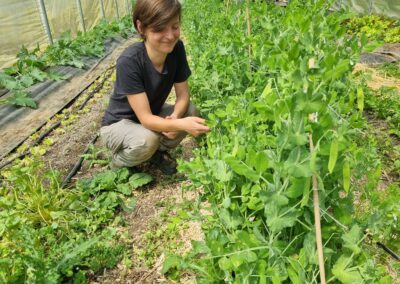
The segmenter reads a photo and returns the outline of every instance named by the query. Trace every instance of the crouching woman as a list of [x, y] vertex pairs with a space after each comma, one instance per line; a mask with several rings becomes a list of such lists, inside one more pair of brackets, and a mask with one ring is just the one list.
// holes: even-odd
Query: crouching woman
[[[190, 102], [188, 80], [191, 73], [187, 61], [184, 45], [180, 38], [181, 6], [178, 0], [138, 0], [135, 6], [133, 16], [134, 25], [143, 40], [128, 47], [121, 55], [117, 61], [115, 87], [104, 115], [100, 132], [102, 141], [113, 153], [110, 168], [132, 167], [149, 160], [159, 166], [162, 171], [167, 174], [172, 174], [176, 172], [176, 163], [172, 160], [167, 151], [177, 146], [187, 133], [196, 136], [210, 131], [196, 109]], [[176, 97], [175, 105], [166, 104], [167, 98], [171, 91], [174, 86]]]

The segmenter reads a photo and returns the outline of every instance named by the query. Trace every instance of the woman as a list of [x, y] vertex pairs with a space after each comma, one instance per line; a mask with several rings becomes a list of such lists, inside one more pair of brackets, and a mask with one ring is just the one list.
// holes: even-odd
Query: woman
[[[178, 0], [138, 0], [134, 9], [133, 18], [134, 25], [143, 40], [128, 47], [117, 60], [115, 88], [103, 118], [100, 133], [101, 137], [105, 144], [113, 153], [111, 168], [132, 167], [148, 160], [158, 165], [165, 174], [172, 174], [176, 172], [176, 163], [171, 158], [166, 151], [177, 146], [187, 133], [197, 136], [210, 130], [205, 124], [204, 120], [198, 116], [198, 111], [190, 102], [189, 95], [188, 78], [191, 73], [187, 61], [184, 46], [180, 39], [181, 6]], [[170, 105], [165, 102], [173, 86], [177, 97], [174, 105]]]

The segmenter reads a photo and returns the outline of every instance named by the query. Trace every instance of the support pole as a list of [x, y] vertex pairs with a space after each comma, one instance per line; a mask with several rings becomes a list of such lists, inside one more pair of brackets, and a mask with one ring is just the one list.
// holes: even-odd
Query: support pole
[[[326, 284], [326, 279], [324, 265], [323, 249], [322, 240], [321, 228], [320, 215], [319, 196], [318, 189], [318, 183], [316, 174], [313, 174], [312, 178], [313, 198], [314, 213], [315, 225], [316, 238], [318, 258], [319, 263], [320, 277], [320, 284]], [[309, 135], [309, 142], [310, 154], [315, 150], [311, 132]], [[317, 120], [317, 114], [311, 114], [310, 117], [313, 122]]]
[[81, 3], [81, 0], [76, 0], [76, 4], [78, 9], [79, 17], [80, 15], [80, 20], [83, 32], [86, 32], [85, 22], [84, 20], [84, 16]]
[[118, 1], [116, 0], [114, 0], [116, 11], [116, 15], [118, 20], [120, 18], [119, 13]]
[[129, 4], [129, 0], [125, 0], [125, 4], [127, 13], [128, 16], [129, 14], [130, 16], [131, 12]]
[[[251, 35], [251, 29], [250, 12], [250, 1], [248, 0], [246, 2], [246, 16], [247, 32], [247, 36], [250, 37]], [[249, 42], [248, 49], [248, 68], [249, 74], [252, 74], [252, 68], [251, 64], [252, 60], [252, 48], [250, 43]]]
[[100, 4], [101, 12], [103, 19], [106, 19], [105, 11], [104, 7], [104, 3], [103, 0], [100, 0]]
[[49, 44], [51, 45], [53, 44], [53, 40], [49, 24], [48, 19], [48, 18], [44, 2], [44, 0], [37, 0], [37, 3], [39, 8], [39, 12], [41, 20], [45, 33], [46, 33]]

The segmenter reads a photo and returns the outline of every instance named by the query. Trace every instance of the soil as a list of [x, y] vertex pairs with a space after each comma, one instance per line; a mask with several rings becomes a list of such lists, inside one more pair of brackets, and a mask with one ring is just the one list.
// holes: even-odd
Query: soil
[[[368, 123], [371, 127], [371, 132], [378, 140], [380, 142], [378, 146], [382, 156], [382, 164], [381, 175], [377, 190], [384, 195], [387, 188], [391, 183], [400, 183], [400, 175], [397, 171], [393, 171], [393, 164], [395, 157], [389, 152], [400, 144], [400, 139], [398, 136], [389, 134], [390, 127], [386, 121], [377, 117], [373, 112], [366, 112], [365, 115], [367, 119]], [[366, 64], [357, 64], [355, 68], [354, 72], [367, 72], [371, 74], [370, 78], [367, 82], [368, 87], [374, 90], [378, 90], [383, 87], [390, 87], [397, 88], [399, 96], [400, 94], [400, 79], [391, 77], [384, 76], [378, 73], [374, 67]], [[375, 260], [385, 266], [395, 283], [400, 283], [400, 279], [398, 277], [398, 271], [394, 268], [396, 261], [385, 253], [374, 244], [368, 244], [368, 248], [375, 257]], [[356, 191], [355, 193], [355, 204], [357, 208], [357, 211], [368, 214], [368, 208], [363, 208], [366, 206], [360, 200], [360, 192]], [[363, 183], [363, 181], [358, 182]]]
[[368, 72], [371, 74], [371, 78], [369, 79], [367, 83], [370, 88], [374, 90], [378, 90], [382, 87], [394, 87], [398, 89], [400, 92], [400, 79], [398, 79], [390, 77], [385, 77], [380, 75], [372, 66], [365, 64], [357, 64], [355, 67], [353, 72]]

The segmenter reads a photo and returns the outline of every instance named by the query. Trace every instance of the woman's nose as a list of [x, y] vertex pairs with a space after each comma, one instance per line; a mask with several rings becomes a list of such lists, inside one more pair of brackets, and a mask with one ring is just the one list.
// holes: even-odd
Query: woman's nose
[[172, 39], [170, 40], [174, 39], [175, 35], [174, 37], [174, 33], [172, 29], [168, 29], [165, 36], [167, 37], [165, 38]]

